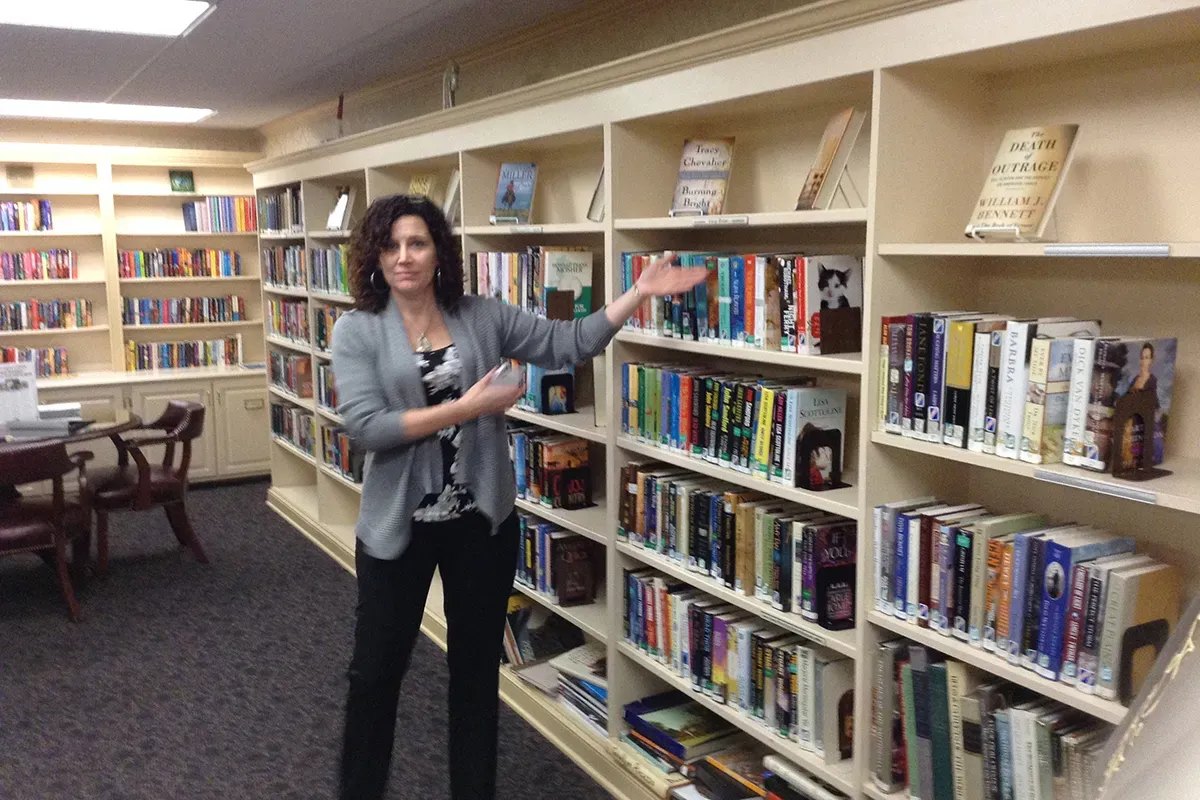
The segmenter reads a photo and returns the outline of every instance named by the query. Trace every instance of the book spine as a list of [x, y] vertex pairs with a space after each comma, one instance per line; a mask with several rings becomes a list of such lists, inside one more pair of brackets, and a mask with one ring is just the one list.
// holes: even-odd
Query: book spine
[[1069, 609], [1062, 653], [1062, 663], [1059, 680], [1069, 685], [1075, 685], [1077, 662], [1085, 619], [1087, 599], [1090, 588], [1088, 564], [1081, 563], [1073, 566]]
[[944, 317], [934, 317], [931, 324], [931, 339], [929, 385], [927, 404], [926, 439], [932, 442], [941, 442], [943, 431], [943, 396], [945, 385], [945, 363], [947, 331], [948, 320]]
[[1019, 442], [1023, 421], [1028, 364], [1027, 360], [1030, 331], [1030, 323], [1010, 322], [1007, 329], [1002, 354], [996, 455], [1006, 458], [1016, 458], [1019, 450]]
[[1000, 388], [1002, 384], [1002, 368], [1006, 329], [991, 332], [984, 410], [983, 441], [982, 452], [995, 455], [999, 430], [999, 416]]
[[985, 412], [987, 392], [991, 334], [984, 332], [974, 333], [973, 346], [970, 399], [967, 436], [967, 448], [974, 452], [983, 452], [984, 447], [985, 419]]
[[971, 611], [971, 569], [974, 534], [970, 531], [952, 529], [952, 536], [955, 547], [954, 575], [955, 585], [954, 615], [952, 633], [954, 637], [965, 641], [969, 639], [968, 622]]

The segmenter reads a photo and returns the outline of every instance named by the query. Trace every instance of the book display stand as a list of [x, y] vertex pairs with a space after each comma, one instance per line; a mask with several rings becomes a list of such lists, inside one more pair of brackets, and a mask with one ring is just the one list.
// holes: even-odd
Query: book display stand
[[[249, 165], [260, 196], [296, 186], [306, 202], [352, 184], [365, 201], [405, 190], [412, 174], [461, 175], [461, 225], [454, 227], [466, 263], [479, 253], [515, 253], [530, 247], [579, 246], [594, 252], [593, 310], [622, 294], [625, 254], [673, 252], [848, 254], [863, 259], [862, 309], [822, 311], [822, 353], [815, 356], [621, 329], [604, 353], [595, 383], [579, 368], [572, 413], [547, 415], [512, 409], [509, 418], [589, 440], [595, 506], [570, 512], [517, 500], [518, 509], [604, 545], [605, 571], [595, 603], [551, 609], [608, 650], [608, 737], [584, 730], [543, 694], [503, 667], [500, 695], [618, 797], [648, 798], [656, 795], [615, 757], [625, 705], [674, 687], [847, 798], [905, 798], [873, 784], [872, 722], [881, 645], [902, 638], [959, 662], [980, 680], [1004, 680], [1095, 720], [1116, 724], [1127, 718], [1127, 705], [1053, 680], [966, 642], [883, 612], [875, 606], [875, 507], [921, 496], [981, 505], [997, 514], [1030, 512], [1135, 538], [1138, 552], [1179, 567], [1187, 596], [1200, 589], [1200, 415], [1190, 378], [1200, 370], [1200, 285], [1194, 266], [1200, 255], [1200, 163], [1193, 154], [1200, 99], [1193, 90], [1200, 59], [1200, 3], [1164, 0], [1150, 9], [1117, 0], [1097, 0], [1081, 15], [1045, 15], [1044, 0], [1010, 0], [1002, 10], [980, 0], [886, 12], [864, 25], [849, 19], [839, 28], [813, 15], [810, 35], [664, 70], [630, 73], [629, 83], [601, 82], [585, 91], [456, 106], [440, 125], [435, 115]], [[878, 412], [889, 382], [883, 318], [939, 309], [985, 309], [1019, 318], [1102, 318], [1105, 332], [1177, 338], [1177, 382], [1161, 468], [1141, 461], [1123, 475], [1010, 459], [885, 431]], [[767, 503], [794, 504], [856, 524], [853, 628], [831, 630], [618, 534], [623, 468], [638, 462], [694, 482], [756, 491]], [[627, 638], [626, 575], [641, 570], [854, 662], [853, 747], [850, 759], [829, 759], [713, 696], [700, 692], [670, 664]], [[840, 481], [832, 487], [783, 486], [632, 434], [622, 425], [629, 403], [625, 364], [666, 364], [672, 369], [768, 381], [806, 378], [847, 393]], [[1005, 132], [1066, 121], [1079, 128], [1072, 165], [1057, 191], [1067, 215], [1052, 213], [1038, 241], [1002, 225], [965, 230]], [[269, 505], [338, 562], [352, 570], [360, 487], [317, 457], [280, 443], [273, 448]], [[672, 207], [684, 141], [723, 139], [737, 142], [720, 214], [700, 215]], [[840, 208], [794, 209], [832, 116], [850, 107], [870, 113], [835, 187]], [[507, 162], [538, 164], [531, 217], [521, 224], [493, 223], [499, 167]], [[302, 287], [264, 290], [316, 327], [325, 309], [349, 305]], [[333, 407], [273, 392], [273, 403], [309, 412], [317, 442], [342, 424]], [[268, 337], [269, 350], [310, 357], [314, 369], [330, 367], [329, 351], [312, 341]], [[422, 630], [444, 643], [440, 588], [434, 585]], [[1129, 397], [1116, 414], [1154, 420], [1143, 399]], [[314, 234], [291, 231], [292, 240], [261, 245], [305, 247]], [[597, 189], [606, 202], [600, 222], [588, 217]]]

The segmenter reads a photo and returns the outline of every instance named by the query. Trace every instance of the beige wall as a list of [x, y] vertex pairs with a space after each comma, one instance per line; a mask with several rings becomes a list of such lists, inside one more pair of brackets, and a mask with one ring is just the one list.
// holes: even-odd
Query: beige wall
[[257, 152], [261, 149], [262, 137], [256, 130], [226, 130], [180, 125], [107, 124], [88, 122], [53, 122], [12, 119], [0, 124], [0, 143], [51, 143], [57, 145], [109, 146]]
[[[346, 96], [344, 108], [343, 134], [358, 133], [439, 110], [441, 106], [442, 72], [451, 57], [460, 65], [457, 104], [480, 99], [784, 11], [807, 5], [815, 0], [599, 0], [584, 10], [559, 16], [534, 27], [459, 53], [450, 53], [439, 62]], [[316, 145], [336, 135], [336, 98], [262, 127], [264, 156], [278, 156]]]

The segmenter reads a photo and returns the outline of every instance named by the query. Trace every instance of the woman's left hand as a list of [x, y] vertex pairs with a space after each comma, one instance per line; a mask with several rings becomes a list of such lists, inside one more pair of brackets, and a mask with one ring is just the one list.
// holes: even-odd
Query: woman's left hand
[[653, 260], [648, 266], [644, 267], [637, 282], [637, 287], [643, 296], [671, 296], [684, 293], [706, 279], [709, 270], [704, 267], [678, 267], [671, 264], [676, 254], [668, 250], [662, 257]]

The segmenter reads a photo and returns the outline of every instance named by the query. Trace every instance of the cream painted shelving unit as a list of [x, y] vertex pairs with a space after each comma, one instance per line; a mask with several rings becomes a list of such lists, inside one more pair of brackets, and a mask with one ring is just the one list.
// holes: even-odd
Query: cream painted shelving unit
[[[608, 589], [599, 609], [570, 611], [610, 652], [610, 741], [621, 733], [623, 704], [680, 681], [623, 643], [622, 570], [648, 565], [856, 659], [854, 759], [829, 766], [724, 707], [716, 710], [850, 797], [885, 797], [870, 784], [868, 729], [877, 643], [902, 635], [1108, 721], [1121, 721], [1125, 708], [1051, 683], [967, 646], [884, 617], [872, 608], [872, 509], [876, 504], [926, 494], [981, 501], [1000, 511], [1028, 509], [1105, 525], [1138, 536], [1139, 548], [1184, 567], [1193, 592], [1200, 578], [1200, 543], [1193, 534], [1200, 505], [1199, 327], [1193, 310], [1200, 299], [1200, 215], [1193, 187], [1200, 185], [1200, 163], [1192, 157], [1200, 106], [1193, 79], [1200, 73], [1200, 3], [1162, 0], [1153, 4], [962, 0], [948, 3], [910, 4], [903, 12], [859, 24], [814, 28], [806, 38], [666, 70], [632, 71], [624, 84], [603, 83], [524, 108], [518, 95], [475, 112], [468, 106], [249, 166], [260, 190], [299, 182], [307, 205], [324, 184], [361, 180], [366, 200], [406, 189], [411, 174], [435, 172], [442, 188], [454, 168], [463, 176], [462, 253], [549, 243], [587, 244], [603, 255], [596, 283], [608, 301], [619, 291], [620, 256], [623, 251], [667, 248], [852, 252], [865, 256], [864, 350], [858, 355], [800, 356], [661, 339], [622, 330], [604, 354], [608, 423], [597, 427], [591, 414], [542, 419], [517, 411], [512, 417], [588, 437], [603, 475], [603, 497], [615, 498], [621, 464], [649, 456], [859, 521], [857, 628], [835, 634], [740, 596], [616, 539], [616, 511], [610, 503], [583, 512], [549, 512], [518, 506], [606, 544]], [[1134, 486], [1063, 466], [1040, 469], [884, 434], [877, 424], [879, 318], [884, 315], [952, 307], [990, 307], [1017, 314], [1095, 314], [1112, 330], [1180, 337], [1169, 447], [1172, 477]], [[816, 375], [824, 384], [846, 387], [852, 399], [845, 464], [852, 488], [819, 494], [769, 485], [642, 444], [620, 432], [619, 365], [652, 360], [712, 365], [731, 372]], [[980, 244], [961, 233], [1004, 129], [1058, 122], [1080, 123], [1079, 151], [1058, 203], [1056, 244]], [[353, 526], [360, 500], [359, 489], [281, 446], [273, 454], [272, 506], [348, 569], [353, 569]], [[865, 204], [819, 211], [791, 212], [827, 118], [850, 104], [871, 112], [848, 166]], [[685, 136], [737, 136], [735, 160], [724, 216], [697, 221], [665, 217]], [[498, 162], [525, 158], [542, 164], [530, 225], [487, 225]], [[550, 737], [612, 790], [619, 779], [627, 796], [639, 796], [624, 770], [598, 753], [594, 737], [578, 732]], [[502, 696], [527, 718], [537, 719], [546, 702], [506, 674]], [[603, 223], [588, 222], [585, 211], [601, 166], [608, 205]], [[1163, 258], [1119, 258], [1126, 243], [1169, 245]], [[425, 628], [437, 640], [445, 629], [432, 595]], [[269, 345], [311, 352], [307, 345], [268, 339]], [[813, 4], [855, 10], [862, 2]], [[318, 414], [318, 425], [337, 425], [335, 416]]]
[[[118, 408], [130, 408], [147, 420], [159, 415], [169, 399], [191, 399], [207, 406], [207, 425], [195, 448], [190, 473], [196, 481], [267, 474], [270, 470], [264, 369], [256, 366], [210, 367], [129, 371], [124, 368], [127, 343], [242, 335], [244, 364], [255, 365], [263, 360], [262, 315], [258, 253], [252, 233], [197, 233], [184, 231], [181, 203], [215, 195], [253, 196], [253, 180], [244, 165], [254, 152], [80, 145], [0, 143], [0, 164], [33, 165], [33, 188], [0, 187], [0, 202], [44, 198], [51, 202], [54, 230], [43, 232], [0, 232], [0, 253], [67, 248], [78, 253], [78, 280], [0, 280], [0, 302], [82, 298], [93, 302], [93, 327], [0, 333], [0, 347], [66, 347], [70, 374], [37, 379], [42, 402], [81, 401], [85, 416], [105, 417]], [[119, 276], [119, 251], [177, 247], [234, 250], [241, 255], [242, 275], [229, 277], [131, 279]], [[246, 301], [247, 319], [240, 322], [138, 326], [122, 324], [122, 299], [239, 295]], [[197, 193], [170, 192], [169, 169], [192, 170]], [[92, 446], [99, 464], [115, 463], [115, 450], [109, 446]]]

